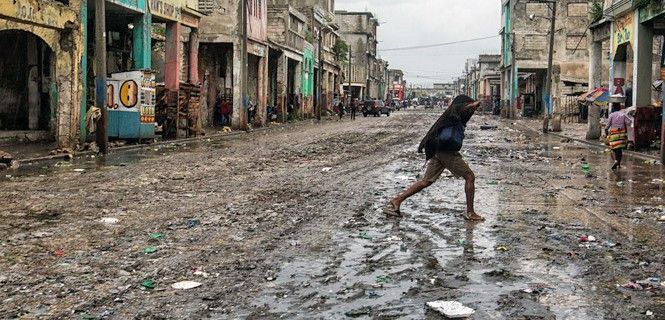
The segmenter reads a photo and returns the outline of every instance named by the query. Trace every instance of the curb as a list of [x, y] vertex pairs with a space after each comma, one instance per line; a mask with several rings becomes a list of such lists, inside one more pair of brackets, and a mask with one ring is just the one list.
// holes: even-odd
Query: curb
[[[604, 150], [608, 148], [606, 145], [599, 143], [593, 142], [588, 140], [570, 137], [563, 134], [552, 132], [548, 132], [548, 134], [561, 138], [569, 139], [587, 145]], [[644, 160], [653, 160], [660, 161], [661, 159], [657, 156], [653, 156], [634, 151], [624, 150], [624, 154], [637, 158]], [[513, 125], [521, 127], [530, 131], [538, 133], [542, 133], [542, 132], [520, 123], [513, 122]]]
[[[240, 135], [266, 131], [277, 128], [291, 128], [301, 124], [303, 121], [297, 123], [293, 123], [276, 127], [262, 127], [254, 129], [251, 131], [234, 131], [230, 133], [217, 133], [209, 135], [180, 139], [168, 140], [162, 140], [154, 143], [146, 144], [138, 144], [121, 146], [109, 149], [109, 154], [154, 147], [155, 146], [161, 146], [174, 143], [180, 143], [195, 142], [209, 139], [220, 140], [229, 137], [235, 137]], [[60, 154], [45, 156], [31, 158], [19, 159], [15, 160], [21, 165], [28, 164], [33, 164], [46, 161], [57, 160], [68, 160], [72, 157], [76, 158], [82, 156], [96, 154], [95, 152], [87, 150], [89, 151], [81, 151], [64, 154]]]

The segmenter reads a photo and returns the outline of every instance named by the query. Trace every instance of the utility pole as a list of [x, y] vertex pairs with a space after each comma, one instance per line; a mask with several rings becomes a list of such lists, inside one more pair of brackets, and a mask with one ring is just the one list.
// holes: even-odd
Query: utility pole
[[518, 80], [518, 69], [516, 65], [515, 35], [514, 33], [510, 33], [511, 51], [511, 72], [509, 93], [510, 93], [509, 101], [508, 118], [511, 119], [516, 119], [516, 103], [515, 98], [516, 100], [517, 95], [515, 91], [515, 84]]
[[352, 48], [350, 44], [348, 47], [348, 100], [347, 98], [348, 107], [350, 108], [352, 104], [351, 99], [352, 101], [351, 81], [351, 70]]
[[548, 132], [550, 112], [551, 107], [553, 112], [552, 85], [553, 59], [554, 43], [554, 39], [556, 16], [556, 9], [557, 5], [556, 1], [541, 1], [548, 4], [548, 8], [551, 3], [550, 12], [551, 10], [550, 27], [549, 42], [548, 63], [546, 80], [545, 91], [546, 95], [545, 95], [548, 99], [548, 103], [544, 111], [543, 128], [543, 132], [546, 133]]
[[366, 51], [365, 60], [366, 58], [366, 83], [365, 96], [369, 99], [371, 99], [370, 94], [370, 55], [369, 51]]
[[95, 0], [95, 63], [94, 67], [95, 71], [95, 106], [100, 109], [101, 114], [96, 131], [96, 142], [102, 154], [108, 154], [108, 137], [107, 133], [108, 121], [108, 114], [106, 106], [107, 91], [106, 88], [106, 43], [105, 20], [105, 0]]
[[322, 25], [318, 31], [318, 51], [319, 67], [317, 73], [318, 80], [317, 91], [317, 103], [316, 118], [319, 123], [321, 121], [322, 99], [322, 84], [323, 86], [322, 75], [323, 62], [322, 51], [322, 44], [323, 30]]
[[[245, 130], [249, 128], [249, 119], [248, 115], [249, 99], [247, 87], [248, 87], [248, 60], [247, 45], [248, 39], [247, 20], [247, 9], [246, 0], [241, 0], [242, 21], [241, 25], [242, 35], [243, 38], [241, 48], [242, 48], [241, 57], [242, 61], [240, 73], [241, 73], [241, 86], [240, 90], [242, 107], [239, 115], [240, 121], [240, 128]], [[245, 105], [246, 101], [248, 105]]]

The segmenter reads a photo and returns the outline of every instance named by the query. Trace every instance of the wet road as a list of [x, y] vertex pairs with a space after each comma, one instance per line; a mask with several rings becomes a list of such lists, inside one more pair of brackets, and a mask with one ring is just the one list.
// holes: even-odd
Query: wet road
[[[321, 126], [307, 123], [229, 138], [148, 148], [103, 159], [90, 158], [30, 167], [2, 179], [0, 215], [1, 317], [147, 319], [175, 318], [250, 319], [340, 319], [351, 317], [378, 319], [440, 319], [423, 305], [429, 300], [457, 300], [477, 310], [474, 319], [665, 319], [664, 247], [665, 223], [657, 221], [664, 214], [665, 174], [661, 167], [630, 159], [620, 174], [609, 172], [609, 155], [603, 151], [530, 132], [492, 118], [477, 116], [469, 126], [463, 154], [477, 174], [477, 211], [489, 219], [484, 224], [468, 224], [460, 217], [464, 209], [463, 182], [448, 176], [403, 204], [404, 219], [388, 219], [379, 212], [386, 200], [423, 174], [424, 159], [414, 151], [420, 138], [438, 115], [435, 111], [411, 110], [386, 117], [329, 122]], [[641, 290], [620, 288], [616, 285], [649, 278], [654, 283]], [[200, 281], [201, 287], [179, 291], [170, 284], [184, 280]], [[482, 123], [499, 124], [498, 130], [478, 130]], [[593, 235], [598, 241], [580, 242], [581, 235]], [[592, 167], [588, 175], [581, 171], [583, 162]], [[152, 280], [154, 289], [145, 289], [145, 280]]]

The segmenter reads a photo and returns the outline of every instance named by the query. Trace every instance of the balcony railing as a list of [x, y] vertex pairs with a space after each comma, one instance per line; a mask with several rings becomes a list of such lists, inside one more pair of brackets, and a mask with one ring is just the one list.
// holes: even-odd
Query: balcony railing
[[286, 40], [286, 46], [295, 49], [299, 51], [303, 51], [304, 45], [304, 41], [305, 41], [304, 37], [291, 30], [288, 30]]

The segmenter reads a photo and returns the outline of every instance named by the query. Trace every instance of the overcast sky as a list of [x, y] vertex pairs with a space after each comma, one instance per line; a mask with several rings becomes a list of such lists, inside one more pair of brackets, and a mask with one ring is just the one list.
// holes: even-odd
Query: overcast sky
[[[378, 17], [380, 24], [378, 32], [379, 50], [384, 49], [441, 43], [497, 35], [500, 28], [501, 5], [499, 0], [336, 0], [336, 10], [359, 11], [371, 11]], [[379, 52], [380, 57], [388, 61], [391, 68], [402, 69], [406, 74], [407, 81], [412, 84], [430, 85], [434, 82], [447, 82], [460, 75], [467, 58], [476, 58], [480, 53], [500, 53], [500, 37], [496, 38], [435, 48], [406, 51]]]

